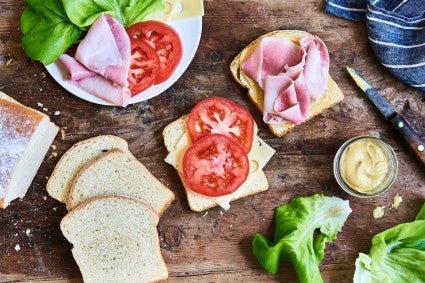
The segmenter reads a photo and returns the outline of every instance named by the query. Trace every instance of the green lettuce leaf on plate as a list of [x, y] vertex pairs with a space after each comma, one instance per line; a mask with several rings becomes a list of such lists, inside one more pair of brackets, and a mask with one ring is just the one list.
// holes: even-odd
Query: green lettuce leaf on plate
[[354, 283], [388, 283], [392, 282], [397, 283], [406, 283], [425, 282], [425, 204], [424, 204], [415, 221], [398, 225], [374, 236], [372, 240], [372, 246], [369, 255], [360, 253], [355, 263], [356, 267], [354, 277]]
[[23, 34], [22, 43], [23, 49], [30, 58], [34, 60], [40, 61], [45, 65], [52, 63], [83, 35], [84, 31], [77, 26], [70, 22], [63, 8], [62, 0], [26, 0], [27, 6], [22, 15], [20, 21], [21, 30]]
[[66, 12], [71, 22], [83, 29], [88, 29], [102, 13], [107, 13], [113, 17], [125, 27], [127, 28], [135, 23], [143, 21], [155, 14], [163, 10], [165, 7], [162, 0], [142, 0], [144, 1], [136, 0], [62, 0]]
[[279, 264], [280, 260], [285, 260], [290, 262], [294, 265], [298, 278], [300, 282], [323, 282], [319, 269], [319, 265], [324, 257], [325, 244], [336, 239], [351, 211], [349, 202], [336, 197], [330, 197], [317, 194], [309, 197], [302, 197], [294, 198], [288, 203], [277, 208], [275, 212], [275, 233], [273, 242], [268, 240], [260, 234], [255, 234], [252, 244], [253, 252], [261, 264], [269, 273], [274, 274], [278, 272]]

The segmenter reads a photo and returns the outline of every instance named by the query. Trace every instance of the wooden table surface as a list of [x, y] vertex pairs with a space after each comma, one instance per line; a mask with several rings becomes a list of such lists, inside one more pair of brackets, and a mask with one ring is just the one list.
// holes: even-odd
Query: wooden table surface
[[[79, 99], [62, 88], [50, 77], [41, 63], [30, 60], [22, 50], [19, 18], [25, 6], [24, 0], [0, 0], [0, 89], [22, 103], [49, 114], [51, 118], [65, 133], [64, 139], [59, 133], [54, 142], [56, 148], [48, 153], [24, 199], [15, 201], [6, 209], [0, 211], [0, 282], [51, 281], [81, 281], [81, 275], [71, 253], [71, 246], [62, 235], [58, 225], [66, 212], [65, 206], [48, 196], [45, 188], [46, 182], [61, 155], [76, 142], [102, 134], [114, 134], [127, 140], [134, 155], [162, 182], [176, 194], [176, 199], [160, 220], [158, 227], [162, 253], [169, 270], [169, 282], [297, 282], [295, 271], [289, 263], [282, 263], [278, 275], [268, 275], [260, 266], [251, 251], [251, 241], [254, 234], [260, 232], [270, 238], [273, 234], [274, 209], [294, 197], [311, 195], [318, 193], [348, 199], [353, 210], [337, 239], [327, 246], [320, 269], [325, 282], [352, 282], [354, 264], [359, 252], [368, 253], [373, 235], [401, 223], [413, 220], [425, 200], [425, 171], [410, 153], [400, 138], [391, 128], [351, 80], [345, 69], [346, 64], [358, 70], [387, 98], [397, 111], [410, 121], [413, 127], [425, 138], [425, 95], [394, 78], [376, 59], [369, 45], [364, 24], [334, 17], [323, 12], [324, 1], [312, 0], [246, 0], [204, 0], [205, 11], [201, 41], [194, 59], [185, 73], [171, 88], [155, 98], [123, 108], [95, 105]], [[200, 100], [217, 95], [227, 97], [246, 107], [253, 115], [259, 127], [259, 135], [277, 151], [265, 169], [270, 187], [269, 191], [233, 202], [229, 212], [216, 208], [197, 213], [190, 210], [180, 181], [174, 169], [163, 161], [167, 153], [160, 133], [166, 125], [189, 111]], [[303, 29], [322, 38], [329, 48], [331, 62], [330, 73], [345, 94], [344, 101], [281, 138], [274, 137], [262, 121], [260, 114], [246, 96], [246, 91], [234, 81], [229, 70], [229, 64], [242, 48], [260, 35], [276, 29]], [[371, 135], [379, 137], [393, 147], [399, 160], [399, 172], [393, 187], [381, 196], [369, 199], [361, 199], [350, 196], [338, 187], [332, 173], [332, 164], [335, 153], [344, 141], [358, 135]], [[372, 218], [372, 211], [378, 204], [386, 207], [386, 214], [380, 219]], [[390, 209], [395, 193], [404, 197], [399, 209]]]

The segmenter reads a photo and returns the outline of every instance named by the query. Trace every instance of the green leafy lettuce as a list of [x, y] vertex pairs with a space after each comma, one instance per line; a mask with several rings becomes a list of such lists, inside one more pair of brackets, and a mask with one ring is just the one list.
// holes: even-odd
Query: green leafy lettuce
[[128, 27], [135, 23], [140, 22], [163, 10], [164, 8], [163, 0], [62, 0], [66, 12], [69, 18], [73, 23], [81, 28], [85, 28], [90, 27], [97, 18], [103, 13], [108, 13], [124, 26]]
[[353, 283], [388, 283], [392, 282], [397, 283], [402, 283], [425, 282], [425, 204], [424, 204], [415, 221], [398, 225], [374, 236], [372, 240], [372, 246], [369, 255], [360, 253], [355, 263], [356, 267]]
[[163, 0], [26, 0], [27, 7], [23, 12], [20, 21], [21, 30], [23, 34], [22, 45], [26, 53], [31, 59], [39, 61], [46, 65], [51, 64], [71, 46], [82, 37], [101, 13], [108, 13], [125, 27], [152, 17], [157, 13], [164, 9]]
[[319, 265], [323, 258], [326, 243], [335, 240], [351, 211], [349, 202], [336, 197], [330, 197], [317, 194], [309, 197], [303, 197], [293, 198], [288, 204], [278, 207], [275, 212], [275, 233], [273, 242], [268, 240], [260, 234], [255, 234], [252, 244], [253, 252], [261, 264], [269, 273], [273, 274], [277, 273], [280, 260], [285, 260], [290, 262], [294, 265], [298, 278], [300, 282], [323, 282], [319, 269]]
[[52, 63], [83, 35], [84, 31], [77, 26], [70, 22], [63, 8], [61, 0], [26, 0], [27, 6], [21, 17], [20, 26], [23, 34], [22, 45], [26, 53], [31, 59], [39, 61], [46, 65]]

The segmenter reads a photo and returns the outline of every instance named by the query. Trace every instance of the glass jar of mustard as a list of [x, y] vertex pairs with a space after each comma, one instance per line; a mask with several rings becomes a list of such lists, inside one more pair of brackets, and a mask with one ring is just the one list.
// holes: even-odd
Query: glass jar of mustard
[[335, 157], [333, 166], [334, 176], [340, 187], [353, 196], [362, 197], [372, 197], [380, 194], [390, 187], [393, 183], [396, 177], [398, 169], [398, 165], [397, 158], [393, 149], [388, 144], [377, 138], [369, 136], [359, 136], [346, 141], [338, 150]]

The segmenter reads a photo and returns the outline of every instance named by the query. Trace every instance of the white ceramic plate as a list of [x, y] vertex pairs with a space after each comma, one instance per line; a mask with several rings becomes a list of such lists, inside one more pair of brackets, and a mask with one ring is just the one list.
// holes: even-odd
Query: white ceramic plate
[[[199, 44], [202, 30], [202, 17], [195, 17], [186, 19], [171, 21], [167, 23], [175, 29], [181, 38], [183, 49], [182, 59], [169, 79], [162, 83], [157, 85], [154, 85], [130, 99], [129, 104], [137, 103], [154, 97], [162, 93], [174, 84], [181, 76], [185, 71], [191, 62], [195, 54]], [[66, 73], [59, 64], [55, 63], [46, 66], [48, 73], [64, 88], [71, 93], [80, 98], [90, 102], [102, 105], [114, 105], [85, 91], [69, 83], [65, 80], [66, 76]]]

